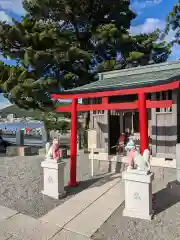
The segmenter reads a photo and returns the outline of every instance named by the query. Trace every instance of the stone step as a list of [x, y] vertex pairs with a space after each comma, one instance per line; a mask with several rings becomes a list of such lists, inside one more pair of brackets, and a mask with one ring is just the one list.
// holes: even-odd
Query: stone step
[[[2, 240], [7, 239], [6, 236], [10, 235], [9, 237], [13, 236], [13, 238], [21, 239], [26, 240], [47, 240], [51, 238], [61, 230], [61, 228], [52, 223], [45, 223], [41, 221], [25, 215], [21, 214], [16, 214], [11, 217], [4, 220], [0, 221], [0, 239]], [[5, 237], [1, 239], [1, 235]]]
[[103, 195], [93, 203], [75, 218], [66, 225], [65, 224], [64, 229], [74, 232], [87, 237], [90, 238], [100, 227], [113, 213], [123, 202], [124, 200], [124, 185], [123, 181], [120, 181]]
[[42, 221], [56, 224], [60, 227], [63, 227], [78, 215], [94, 202], [120, 181], [120, 174], [117, 174], [110, 177], [109, 176], [108, 182], [105, 178], [103, 183], [103, 181], [100, 182], [100, 186], [93, 187], [89, 187], [89, 188], [81, 192], [61, 205], [57, 207], [41, 218]]

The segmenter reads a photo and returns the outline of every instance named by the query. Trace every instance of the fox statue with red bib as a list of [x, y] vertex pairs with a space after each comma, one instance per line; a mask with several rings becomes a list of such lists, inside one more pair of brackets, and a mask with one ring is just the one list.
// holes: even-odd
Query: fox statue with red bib
[[150, 153], [149, 149], [145, 149], [142, 156], [141, 154], [140, 154], [136, 146], [135, 142], [131, 139], [130, 139], [127, 144], [125, 148], [126, 152], [127, 150], [128, 164], [128, 169], [126, 170], [133, 170], [133, 169], [138, 171], [139, 173], [146, 174], [150, 173], [151, 168], [150, 165]]

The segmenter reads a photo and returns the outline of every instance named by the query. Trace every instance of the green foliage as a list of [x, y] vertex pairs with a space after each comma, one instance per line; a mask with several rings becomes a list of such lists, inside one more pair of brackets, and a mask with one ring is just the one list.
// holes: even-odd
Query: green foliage
[[[34, 119], [37, 120], [41, 121], [43, 122], [46, 129], [47, 130], [58, 130], [62, 132], [62, 133], [66, 133], [69, 129], [70, 131], [70, 121], [67, 120], [69, 119], [63, 120], [61, 119], [62, 115], [60, 113], [56, 113], [55, 111], [53, 112], [39, 112], [39, 114], [34, 114]], [[68, 113], [66, 117], [69, 117], [69, 115]]]
[[[104, 52], [108, 51], [114, 58], [102, 61], [98, 66], [97, 69], [98, 72], [110, 71], [115, 70], [137, 66], [163, 62], [167, 60], [168, 57], [171, 52], [171, 45], [166, 43], [165, 41], [158, 41], [160, 36], [160, 32], [161, 31], [157, 30], [149, 34], [131, 35], [128, 31], [125, 33], [118, 30], [114, 24], [108, 24], [97, 29], [97, 31], [94, 37], [95, 41], [100, 45]], [[121, 55], [121, 61], [117, 60], [116, 58], [117, 48]]]
[[175, 31], [175, 35], [174, 40], [173, 38], [171, 44], [178, 43], [176, 44], [180, 44], [180, 19], [179, 21], [180, 17], [180, 0], [178, 0], [177, 4], [175, 4], [172, 10], [167, 17], [166, 21], [166, 25], [165, 34], [164, 32], [163, 37], [168, 34], [171, 29], [174, 31]]
[[[11, 66], [5, 65], [2, 61], [0, 64], [0, 86], [4, 93], [4, 96], [17, 105], [22, 108], [28, 109], [30, 108], [35, 109], [39, 109], [43, 111], [55, 110], [55, 102], [51, 100], [51, 93], [60, 89], [72, 88], [75, 84], [72, 80], [76, 75], [79, 68], [85, 66], [87, 66], [90, 60], [90, 55], [86, 52], [76, 47], [75, 37], [73, 32], [68, 30], [62, 30], [57, 27], [57, 24], [31, 20], [26, 15], [20, 23], [14, 20], [11, 26], [4, 22], [1, 22], [0, 27], [0, 50], [3, 54], [4, 57], [17, 61], [17, 66]], [[76, 67], [72, 64], [75, 64], [77, 60], [81, 60], [81, 66]], [[69, 75], [69, 82], [64, 77], [68, 73]], [[81, 78], [80, 81], [84, 81]]]
[[69, 122], [62, 120], [57, 122], [53, 120], [44, 120], [44, 124], [46, 128], [46, 130], [59, 130], [62, 134], [63, 132], [63, 134], [68, 132], [69, 129], [70, 131], [70, 122]]
[[93, 1], [85, 0], [25, 0], [24, 3], [24, 7], [31, 17], [38, 20], [40, 19], [44, 20], [51, 19], [56, 22], [64, 21], [63, 24], [67, 23], [71, 23], [74, 27], [78, 39], [85, 47], [84, 41], [90, 39], [97, 27], [114, 22], [117, 28], [123, 31], [130, 28], [131, 20], [135, 18], [136, 14], [132, 12], [130, 8], [129, 9], [130, 1], [128, 0], [120, 0], [122, 1], [114, 0], [110, 1], [104, 0], [91, 0]]
[[[84, 1], [76, 0], [71, 1], [67, 0], [38, 0], [28, 1], [24, 1], [24, 6], [30, 17], [37, 20], [45, 20], [50, 19], [54, 22], [59, 23], [66, 28], [67, 23], [75, 33], [77, 43], [80, 48], [93, 54], [98, 59], [97, 72], [108, 71], [116, 69], [121, 69], [134, 66], [145, 65], [151, 63], [156, 63], [166, 61], [170, 53], [169, 49], [165, 43], [159, 47], [153, 48], [159, 37], [159, 32], [157, 31], [151, 34], [141, 34], [137, 36], [131, 36], [129, 33], [131, 22], [136, 16], [129, 7], [131, 2], [127, 0], [116, 1], [118, 0], [109, 1], [103, 0], [82, 0]], [[121, 54], [123, 60], [120, 62], [116, 60], [116, 54], [118, 50]], [[84, 69], [84, 73], [90, 69]], [[69, 81], [69, 73], [66, 77]], [[85, 84], [85, 81], [80, 83]]]
[[16, 118], [22, 118], [29, 117], [33, 118], [37, 115], [39, 115], [39, 111], [37, 111], [30, 109], [32, 110], [27, 110], [20, 108], [16, 105], [12, 105], [10, 106], [9, 106], [0, 110], [0, 115], [2, 118], [6, 118], [9, 114], [13, 114]]

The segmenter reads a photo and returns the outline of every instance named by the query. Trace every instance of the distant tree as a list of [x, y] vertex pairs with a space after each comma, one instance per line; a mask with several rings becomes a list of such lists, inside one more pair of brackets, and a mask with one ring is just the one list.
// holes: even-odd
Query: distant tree
[[167, 17], [166, 21], [166, 25], [165, 32], [164, 36], [168, 34], [170, 30], [173, 30], [175, 33], [174, 38], [173, 38], [171, 43], [174, 44], [174, 43], [179, 44], [180, 44], [180, 0], [178, 0], [177, 4], [175, 4], [172, 10]]

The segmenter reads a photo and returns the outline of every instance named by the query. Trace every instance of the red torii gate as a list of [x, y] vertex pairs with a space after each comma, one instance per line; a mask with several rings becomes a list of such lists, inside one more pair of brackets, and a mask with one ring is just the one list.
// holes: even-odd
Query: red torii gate
[[[53, 94], [52, 97], [54, 99], [71, 99], [73, 103], [66, 106], [62, 106], [57, 108], [57, 112], [71, 112], [71, 129], [70, 152], [70, 179], [68, 183], [69, 186], [77, 186], [76, 173], [76, 168], [77, 146], [77, 112], [89, 111], [94, 110], [117, 110], [138, 109], [139, 113], [139, 118], [140, 140], [140, 147], [141, 153], [148, 148], [148, 137], [147, 114], [147, 108], [167, 108], [172, 107], [172, 100], [168, 100], [154, 101], [146, 100], [146, 94], [151, 93], [171, 90], [179, 88], [180, 81], [175, 81], [170, 83], [154, 86], [145, 87], [141, 88], [125, 89], [108, 91], [83, 93], [73, 93], [71, 94], [64, 92], [60, 94]], [[108, 103], [108, 97], [113, 96], [125, 95], [129, 95], [136, 94], [138, 95], [138, 100], [134, 102], [122, 103]], [[102, 98], [102, 104], [94, 104], [86, 105], [78, 104], [77, 100], [80, 98], [82, 99], [85, 98]]]

